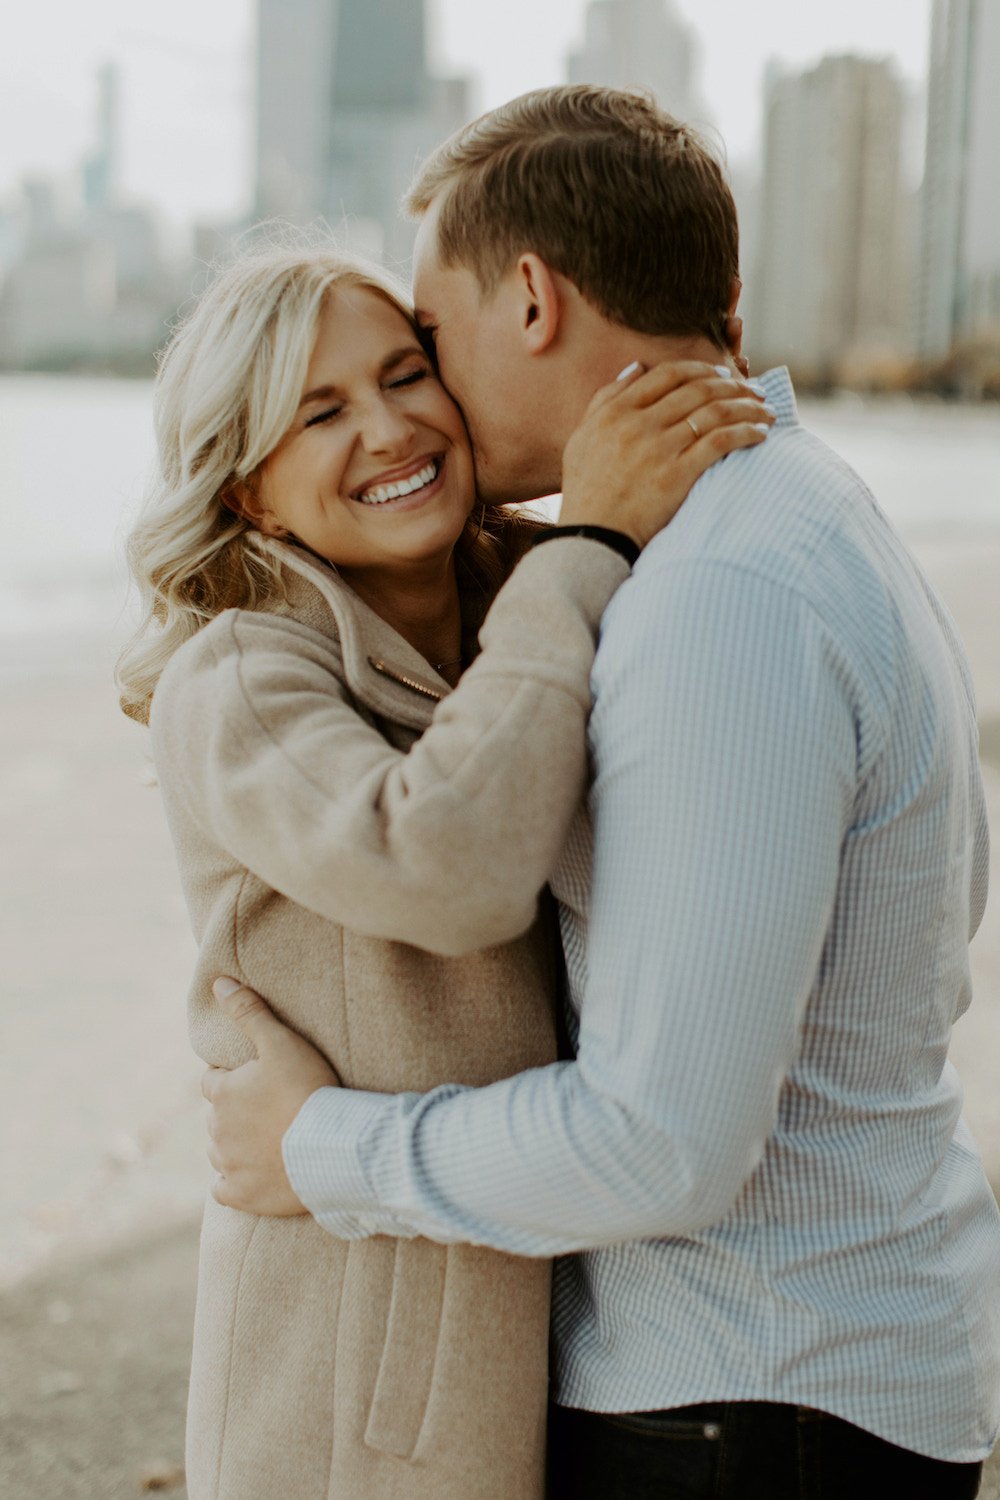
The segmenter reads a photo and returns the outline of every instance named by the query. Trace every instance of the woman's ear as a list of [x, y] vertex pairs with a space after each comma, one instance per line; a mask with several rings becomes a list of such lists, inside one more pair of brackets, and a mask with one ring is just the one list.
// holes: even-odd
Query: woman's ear
[[224, 507], [237, 517], [255, 525], [258, 523], [260, 505], [251, 488], [244, 480], [234, 482], [221, 491], [220, 498]]
[[291, 535], [288, 531], [267, 508], [254, 485], [245, 480], [237, 480], [220, 494], [222, 504], [235, 515], [249, 523], [265, 535], [281, 538]]

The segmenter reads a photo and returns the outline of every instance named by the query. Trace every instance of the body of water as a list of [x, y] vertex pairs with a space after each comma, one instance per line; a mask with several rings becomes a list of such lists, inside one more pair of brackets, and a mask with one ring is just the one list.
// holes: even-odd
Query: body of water
[[0, 639], [70, 628], [104, 628], [123, 607], [127, 592], [123, 540], [141, 501], [154, 458], [151, 382], [30, 375], [0, 377], [0, 513], [4, 543], [0, 553]]
[[[78, 629], [120, 635], [127, 596], [123, 541], [141, 500], [153, 462], [152, 388], [149, 382], [33, 375], [0, 376], [0, 512], [4, 545], [0, 551], [0, 641]], [[929, 533], [956, 534], [1000, 526], [1000, 411], [995, 407], [966, 407], [904, 400], [876, 401], [842, 398], [828, 402], [802, 402], [802, 418], [860, 471], [898, 527], [913, 540], [927, 539]]]

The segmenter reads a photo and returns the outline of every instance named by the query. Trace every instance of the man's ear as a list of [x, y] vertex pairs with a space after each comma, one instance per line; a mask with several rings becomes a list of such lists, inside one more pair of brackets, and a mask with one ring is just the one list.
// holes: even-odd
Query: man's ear
[[723, 331], [727, 349], [745, 378], [749, 372], [748, 364], [742, 353], [743, 319], [735, 313], [742, 289], [742, 282], [738, 277], [734, 277], [731, 282], [730, 297]]
[[562, 312], [560, 293], [555, 275], [542, 259], [532, 252], [525, 252], [518, 259], [515, 270], [517, 295], [520, 309], [520, 329], [529, 352], [535, 355], [544, 352], [553, 342], [559, 330]]

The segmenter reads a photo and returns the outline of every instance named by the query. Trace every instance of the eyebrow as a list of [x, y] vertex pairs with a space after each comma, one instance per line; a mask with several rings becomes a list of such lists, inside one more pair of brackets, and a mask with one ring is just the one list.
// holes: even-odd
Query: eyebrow
[[[377, 374], [382, 375], [409, 356], [416, 355], [426, 358], [426, 352], [417, 342], [399, 347], [384, 358], [379, 365]], [[328, 384], [316, 388], [304, 394], [299, 403], [299, 409], [314, 401], [341, 395], [341, 391], [336, 386]]]

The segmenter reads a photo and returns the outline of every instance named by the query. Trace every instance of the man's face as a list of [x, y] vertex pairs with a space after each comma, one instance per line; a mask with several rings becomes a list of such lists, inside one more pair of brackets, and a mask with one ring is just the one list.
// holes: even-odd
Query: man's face
[[432, 333], [442, 381], [463, 410], [474, 452], [479, 495], [494, 503], [528, 499], [553, 492], [559, 485], [558, 461], [553, 474], [552, 444], [547, 440], [543, 406], [536, 388], [538, 373], [520, 335], [521, 314], [512, 277], [484, 299], [475, 275], [465, 267], [444, 267], [438, 258], [436, 225], [439, 203], [433, 203], [420, 224], [414, 251], [413, 292], [418, 321]]

